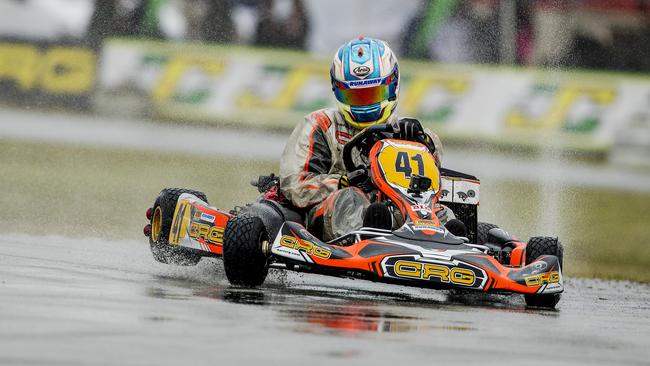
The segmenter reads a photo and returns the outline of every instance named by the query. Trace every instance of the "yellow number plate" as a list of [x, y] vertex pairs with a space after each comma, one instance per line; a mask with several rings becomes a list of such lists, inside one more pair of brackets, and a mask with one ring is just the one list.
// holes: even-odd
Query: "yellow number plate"
[[416, 175], [426, 176], [432, 180], [432, 184], [430, 190], [437, 192], [439, 188], [439, 172], [432, 156], [424, 146], [420, 145], [386, 141], [386, 142], [379, 155], [379, 159], [380, 169], [383, 173], [387, 182], [392, 185], [405, 188], [409, 188], [411, 176]]

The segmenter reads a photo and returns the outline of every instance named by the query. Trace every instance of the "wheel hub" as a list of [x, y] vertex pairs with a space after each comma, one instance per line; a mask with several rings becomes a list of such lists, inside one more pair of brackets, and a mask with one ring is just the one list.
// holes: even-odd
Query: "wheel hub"
[[157, 242], [158, 242], [162, 225], [162, 211], [159, 205], [154, 211], [151, 223], [151, 237], [152, 241]]
[[270, 255], [271, 251], [271, 243], [267, 240], [263, 240], [261, 244], [262, 253], [267, 257]]

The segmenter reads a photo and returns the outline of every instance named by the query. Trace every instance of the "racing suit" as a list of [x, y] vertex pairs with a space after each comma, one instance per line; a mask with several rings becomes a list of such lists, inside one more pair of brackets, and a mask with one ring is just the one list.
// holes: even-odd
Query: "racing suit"
[[[341, 112], [335, 108], [316, 111], [306, 116], [304, 121], [295, 128], [284, 149], [280, 166], [280, 182], [281, 192], [295, 207], [309, 211], [307, 215], [307, 228], [316, 235], [327, 241], [335, 238], [362, 226], [364, 212], [370, 203], [366, 193], [355, 187], [339, 189], [340, 177], [346, 174], [342, 156], [344, 144], [360, 131], [347, 124]], [[441, 142], [436, 135], [426, 130], [435, 146], [434, 158], [439, 165], [442, 154]], [[394, 123], [398, 119], [394, 115], [388, 118], [387, 123]]]

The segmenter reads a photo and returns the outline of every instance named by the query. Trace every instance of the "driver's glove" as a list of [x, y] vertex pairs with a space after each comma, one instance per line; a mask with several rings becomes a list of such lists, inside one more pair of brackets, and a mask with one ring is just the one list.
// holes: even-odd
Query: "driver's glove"
[[414, 141], [422, 143], [429, 149], [432, 154], [435, 153], [436, 149], [435, 144], [430, 135], [426, 133], [419, 120], [412, 118], [405, 117], [391, 124], [395, 138], [403, 140]]
[[414, 141], [420, 141], [425, 134], [424, 130], [419, 120], [412, 118], [402, 118], [390, 124], [394, 134], [394, 138], [403, 140]]
[[354, 186], [358, 187], [367, 193], [373, 190], [373, 185], [368, 173], [367, 169], [359, 169], [354, 171], [347, 173], [347, 175], [342, 175], [339, 181], [339, 188], [341, 189], [349, 187]]

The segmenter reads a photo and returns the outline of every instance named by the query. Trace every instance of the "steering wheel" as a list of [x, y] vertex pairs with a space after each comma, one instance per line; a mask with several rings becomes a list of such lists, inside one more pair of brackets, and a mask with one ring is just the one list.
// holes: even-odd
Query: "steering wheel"
[[367, 156], [375, 143], [380, 140], [388, 138], [393, 138], [393, 129], [388, 123], [380, 124], [372, 125], [362, 131], [345, 144], [343, 150], [343, 161], [347, 172], [352, 172], [356, 170], [367, 168], [365, 165], [356, 165], [353, 160], [352, 155], [353, 151], [358, 150], [361, 156]]

